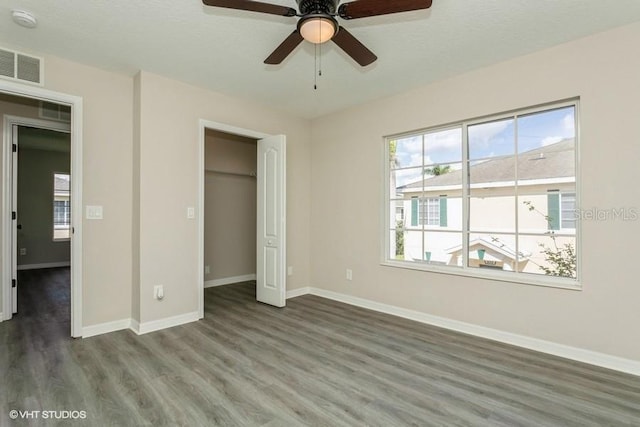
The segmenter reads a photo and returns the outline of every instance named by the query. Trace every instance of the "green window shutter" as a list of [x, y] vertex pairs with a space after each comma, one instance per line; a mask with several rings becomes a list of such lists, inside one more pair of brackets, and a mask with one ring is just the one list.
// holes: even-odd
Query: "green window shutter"
[[411, 200], [411, 226], [418, 226], [418, 198], [414, 196]]
[[560, 230], [560, 194], [555, 192], [553, 193], [548, 193], [547, 197], [548, 199], [548, 207], [547, 211], [548, 219], [548, 225], [550, 230]]
[[439, 223], [440, 227], [447, 227], [447, 200], [446, 196], [440, 196], [440, 214]]

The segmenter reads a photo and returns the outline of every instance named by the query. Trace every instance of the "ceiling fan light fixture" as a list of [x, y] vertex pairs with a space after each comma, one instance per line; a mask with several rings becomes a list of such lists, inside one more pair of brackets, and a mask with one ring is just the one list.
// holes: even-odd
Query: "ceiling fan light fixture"
[[302, 37], [306, 40], [314, 44], [319, 44], [324, 43], [332, 39], [338, 28], [337, 23], [333, 18], [324, 16], [311, 16], [299, 21], [298, 29]]

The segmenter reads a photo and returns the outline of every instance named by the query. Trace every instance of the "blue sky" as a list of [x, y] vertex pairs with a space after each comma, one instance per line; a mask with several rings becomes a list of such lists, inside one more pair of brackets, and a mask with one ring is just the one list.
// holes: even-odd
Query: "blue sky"
[[[566, 138], [573, 137], [575, 133], [573, 106], [525, 116], [521, 116], [517, 118], [518, 132], [518, 152], [522, 153], [528, 151], [558, 142]], [[514, 134], [515, 120], [511, 119], [501, 121], [469, 126], [469, 153], [471, 159], [477, 159], [505, 155], [513, 155], [515, 151], [515, 139]]]
[[[423, 160], [422, 139], [420, 135], [397, 140], [396, 154], [399, 168], [415, 167], [420, 169], [401, 171], [396, 172], [398, 185], [416, 180], [421, 178], [422, 165], [450, 164], [453, 169], [461, 169], [462, 151], [462, 133], [460, 128], [452, 128], [425, 133], [425, 154]], [[518, 130], [518, 149], [520, 153], [552, 144], [575, 135], [574, 106], [534, 114], [519, 116], [517, 120]], [[472, 160], [515, 154], [514, 130], [515, 119], [499, 120], [469, 126], [469, 155]]]

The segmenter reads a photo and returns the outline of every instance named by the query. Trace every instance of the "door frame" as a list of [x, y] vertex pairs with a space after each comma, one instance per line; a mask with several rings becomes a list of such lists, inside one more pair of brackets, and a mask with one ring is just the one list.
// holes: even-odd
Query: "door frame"
[[[197, 274], [198, 308], [199, 318], [204, 318], [204, 219], [205, 167], [205, 133], [207, 129], [213, 130], [235, 135], [251, 138], [258, 140], [273, 136], [273, 135], [258, 131], [238, 127], [204, 119], [200, 119], [198, 125], [199, 144], [198, 149], [198, 198], [197, 227], [198, 239]], [[286, 221], [282, 226], [286, 231]]]
[[[82, 169], [82, 98], [37, 87], [29, 86], [23, 84], [0, 80], [0, 93], [55, 103], [71, 107], [71, 119], [70, 130], [71, 134], [70, 173], [72, 177], [71, 190], [72, 194], [71, 207], [71, 224], [73, 231], [70, 241], [71, 251], [71, 327], [70, 336], [75, 337], [82, 337], [82, 273], [83, 269], [82, 260], [82, 182], [83, 178]], [[2, 193], [2, 210], [0, 216], [2, 220], [2, 274], [0, 281], [2, 292], [2, 317], [0, 321], [11, 319], [12, 315], [11, 304], [11, 258], [12, 244], [11, 231], [13, 226], [11, 217], [12, 153], [11, 145], [12, 141], [11, 129], [13, 124], [30, 126], [34, 123], [52, 123], [42, 120], [6, 115], [3, 119], [3, 139], [2, 160], [3, 168], [1, 189]]]
[[[5, 114], [3, 120], [4, 137], [3, 142], [3, 150], [8, 158], [11, 166], [3, 180], [5, 193], [10, 201], [6, 214], [8, 218], [10, 212], [17, 209], [18, 169], [18, 158], [20, 151], [20, 143], [16, 132], [14, 135], [14, 127], [28, 127], [47, 130], [64, 133], [71, 134], [71, 127], [68, 123], [45, 120]], [[10, 281], [14, 280], [14, 267], [16, 267], [16, 261], [18, 254], [17, 233], [15, 221], [10, 218], [11, 235], [9, 255], [8, 259], [11, 263]], [[16, 305], [16, 293], [11, 286], [9, 292], [10, 294], [8, 303], [11, 304], [11, 310], [5, 314], [5, 320], [10, 320], [13, 316], [13, 312]], [[17, 152], [14, 158], [12, 147], [13, 143], [17, 145]], [[6, 176], [10, 177], [7, 182]], [[2, 259], [5, 260], [4, 253]]]

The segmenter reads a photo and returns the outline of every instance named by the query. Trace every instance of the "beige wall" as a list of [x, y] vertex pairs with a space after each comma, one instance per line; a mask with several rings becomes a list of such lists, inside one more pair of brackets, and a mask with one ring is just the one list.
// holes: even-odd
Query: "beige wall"
[[45, 61], [45, 89], [83, 97], [83, 201], [85, 205], [102, 205], [104, 209], [104, 220], [83, 221], [83, 327], [131, 317], [131, 223], [132, 199], [131, 190], [133, 82], [130, 77], [116, 74], [46, 55], [42, 55]]
[[[138, 78], [140, 130], [140, 187], [140, 235], [139, 239], [140, 265], [140, 322], [146, 322], [197, 311], [197, 221], [186, 217], [187, 206], [197, 207], [199, 118], [268, 134], [287, 134], [287, 264], [294, 267], [295, 275], [288, 277], [287, 288], [291, 289], [309, 285], [310, 151], [310, 127], [308, 121], [289, 116], [269, 107], [215, 93], [142, 71]], [[165, 297], [163, 301], [153, 300], [154, 285], [164, 285]]]
[[[69, 173], [70, 161], [69, 152], [48, 151], [33, 149], [20, 149], [18, 159], [18, 223], [23, 227], [18, 232], [18, 247], [27, 250], [25, 255], [18, 255], [17, 261], [18, 266], [27, 265], [66, 262], [70, 262], [70, 244], [68, 239], [64, 241], [53, 241], [53, 199], [54, 173]], [[69, 134], [61, 133], [52, 133], [69, 144]], [[19, 133], [19, 144], [27, 141]]]
[[205, 274], [204, 281], [256, 274], [256, 184], [257, 140], [208, 130], [205, 134], [205, 178], [204, 265], [210, 267], [210, 274]]
[[[613, 209], [640, 205], [640, 187], [630, 184], [640, 180], [637, 164], [640, 155], [639, 98], [640, 56], [635, 54], [640, 36], [640, 24], [634, 24], [419, 88], [412, 91], [321, 118], [313, 122], [312, 169], [312, 265], [311, 282], [314, 286], [461, 321], [636, 360], [640, 360], [640, 340], [635, 339], [640, 321], [640, 289], [632, 257], [637, 251], [640, 221], [583, 221], [582, 257], [583, 291], [574, 291], [384, 267], [380, 265], [383, 194], [383, 136], [577, 96], [581, 96], [581, 188], [583, 208]], [[353, 268], [353, 282], [345, 281], [345, 268]], [[606, 164], [607, 173], [598, 173]]]

